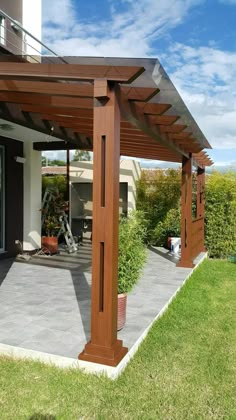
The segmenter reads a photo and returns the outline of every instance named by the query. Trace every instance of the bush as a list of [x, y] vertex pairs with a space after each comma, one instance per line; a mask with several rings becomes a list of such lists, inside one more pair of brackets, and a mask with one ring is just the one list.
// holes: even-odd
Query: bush
[[46, 189], [53, 190], [57, 189], [64, 199], [66, 199], [67, 185], [66, 181], [66, 177], [63, 175], [55, 175], [53, 176], [43, 176], [42, 179], [42, 197], [43, 197], [46, 190]]
[[152, 234], [152, 244], [156, 246], [166, 246], [167, 244], [167, 238], [170, 237], [179, 237], [180, 235], [181, 215], [180, 208], [175, 208], [169, 210], [164, 220], [165, 221], [160, 221], [156, 226]]
[[144, 244], [146, 233], [146, 223], [143, 212], [139, 211], [134, 211], [126, 218], [121, 216], [119, 228], [119, 253], [118, 276], [118, 293], [125, 293], [130, 292], [138, 280], [146, 258], [146, 252]]
[[142, 171], [141, 177], [137, 184], [137, 201], [136, 205], [138, 210], [142, 210], [145, 214], [147, 222], [147, 241], [153, 243], [153, 233], [158, 223], [164, 221], [170, 209], [177, 208], [179, 205], [179, 201], [181, 194], [181, 169], [168, 169], [166, 170]]
[[236, 173], [223, 173], [214, 172], [209, 176], [207, 177], [206, 190], [206, 210], [205, 217], [206, 239], [206, 245], [210, 257], [217, 258], [226, 258], [236, 253]]
[[[144, 210], [148, 225], [148, 241], [155, 245], [162, 246], [166, 246], [166, 238], [169, 236], [180, 236], [180, 208], [179, 199], [181, 194], [180, 187], [180, 170], [159, 171], [150, 172], [143, 172], [141, 179], [138, 184], [137, 207]], [[214, 172], [206, 176], [205, 231], [205, 243], [210, 257], [217, 258], [226, 258], [236, 255], [236, 173], [222, 173]], [[196, 180], [193, 174], [193, 218], [196, 217], [196, 186]]]

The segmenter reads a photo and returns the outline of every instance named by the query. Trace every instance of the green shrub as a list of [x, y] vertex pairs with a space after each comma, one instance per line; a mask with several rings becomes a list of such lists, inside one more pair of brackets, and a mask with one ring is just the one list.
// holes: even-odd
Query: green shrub
[[170, 209], [177, 208], [179, 205], [179, 201], [181, 194], [181, 170], [177, 169], [169, 169], [165, 170], [142, 171], [141, 177], [137, 184], [137, 200], [136, 205], [138, 210], [142, 210], [145, 214], [145, 217], [147, 221], [147, 241], [153, 243], [153, 233], [158, 223], [164, 221]]
[[119, 254], [118, 277], [118, 293], [125, 293], [130, 292], [138, 280], [146, 258], [146, 250], [144, 245], [144, 241], [146, 234], [146, 223], [144, 215], [141, 211], [136, 211], [129, 214], [127, 218], [123, 217], [120, 219], [119, 232]]
[[63, 175], [56, 175], [52, 176], [43, 176], [42, 179], [42, 196], [43, 198], [46, 189], [56, 189], [58, 190], [61, 195], [62, 193], [63, 198], [66, 199], [67, 185], [66, 181], [66, 177]]
[[180, 235], [180, 227], [181, 217], [180, 208], [175, 208], [169, 210], [164, 220], [158, 223], [153, 231], [152, 236], [152, 244], [158, 246], [166, 246], [167, 244], [167, 238], [170, 237], [179, 237]]
[[222, 173], [214, 172], [209, 176], [207, 177], [206, 190], [206, 207], [205, 218], [206, 240], [206, 245], [210, 257], [219, 258], [226, 258], [236, 253], [236, 173]]
[[[147, 237], [149, 242], [158, 246], [165, 246], [167, 236], [180, 236], [180, 197], [181, 193], [180, 188], [180, 170], [159, 171], [150, 172], [144, 171], [138, 184], [137, 189], [137, 208], [144, 210], [148, 225], [148, 232]], [[205, 242], [210, 257], [217, 258], [227, 258], [236, 255], [236, 173], [222, 173], [214, 172], [206, 176], [205, 233]], [[193, 174], [193, 203], [192, 210], [193, 218], [196, 217], [196, 180]]]

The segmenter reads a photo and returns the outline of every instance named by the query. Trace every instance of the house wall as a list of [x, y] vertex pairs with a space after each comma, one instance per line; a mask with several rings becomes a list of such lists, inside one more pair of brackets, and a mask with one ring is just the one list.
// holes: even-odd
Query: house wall
[[[38, 39], [41, 40], [42, 38], [42, 0], [23, 0], [22, 21], [23, 27], [32, 34]], [[27, 53], [31, 55], [40, 55], [41, 51], [41, 45], [26, 34], [25, 42], [26, 48]]]
[[3, 145], [5, 150], [5, 253], [0, 254], [0, 258], [9, 257], [16, 255], [16, 249], [15, 240], [23, 241], [23, 165], [15, 161], [14, 156], [23, 156], [23, 143], [8, 138], [0, 137], [0, 145]]
[[[127, 210], [130, 211], [135, 209], [136, 205], [136, 181], [140, 178], [141, 172], [140, 164], [136, 161], [129, 159], [124, 159], [120, 161], [120, 183], [127, 183], [128, 185]], [[93, 180], [93, 162], [86, 162], [83, 161], [79, 162], [73, 162], [70, 168], [70, 180], [71, 184], [76, 183], [84, 183], [89, 182], [90, 184]], [[74, 217], [74, 212], [72, 208], [73, 215]]]
[[[21, 33], [16, 34], [12, 28], [10, 22], [6, 20], [5, 25], [5, 32], [6, 40], [3, 46], [4, 48], [5, 49], [16, 55], [21, 55], [22, 45], [22, 38]], [[23, 7], [22, 0], [1, 0], [0, 9], [1, 9], [7, 14], [15, 20], [20, 22], [21, 24], [22, 22], [22, 17]]]
[[[42, 0], [1, 0], [0, 8], [7, 14], [12, 18], [20, 23], [25, 29], [31, 33], [37, 38], [41, 41], [42, 33]], [[10, 21], [6, 20], [5, 22], [6, 30], [5, 28], [6, 43], [1, 43], [2, 47], [15, 55], [21, 55], [23, 51], [23, 53], [33, 55], [40, 55], [41, 51], [41, 46], [29, 36], [24, 33], [23, 35], [21, 31], [15, 31], [12, 27]]]

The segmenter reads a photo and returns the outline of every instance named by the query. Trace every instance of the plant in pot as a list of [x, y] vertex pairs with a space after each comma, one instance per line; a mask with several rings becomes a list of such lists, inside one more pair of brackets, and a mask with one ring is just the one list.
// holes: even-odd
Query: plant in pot
[[121, 216], [119, 227], [119, 253], [118, 276], [118, 318], [117, 329], [121, 330], [125, 324], [126, 318], [126, 313], [127, 293], [131, 291], [138, 281], [146, 258], [146, 249], [144, 244], [145, 236], [146, 238], [147, 226], [143, 212], [139, 211], [132, 211], [127, 218]]
[[61, 227], [59, 218], [68, 208], [68, 203], [63, 198], [63, 194], [59, 193], [58, 189], [53, 189], [55, 190], [50, 191], [50, 198], [45, 207], [41, 209], [42, 214], [43, 218], [42, 231], [42, 246], [48, 249], [48, 250], [52, 255], [58, 252], [58, 235]]

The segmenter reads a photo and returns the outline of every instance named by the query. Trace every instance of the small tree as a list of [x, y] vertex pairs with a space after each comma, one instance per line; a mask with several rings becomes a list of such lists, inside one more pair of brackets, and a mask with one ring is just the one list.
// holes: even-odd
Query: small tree
[[75, 153], [72, 161], [91, 161], [91, 156], [89, 152], [84, 150], [75, 150]]

